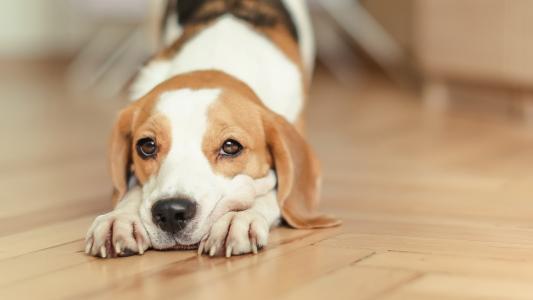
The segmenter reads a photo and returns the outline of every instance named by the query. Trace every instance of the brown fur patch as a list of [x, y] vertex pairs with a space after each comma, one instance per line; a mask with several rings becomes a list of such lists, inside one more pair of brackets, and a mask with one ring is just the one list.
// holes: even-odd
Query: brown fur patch
[[[151, 175], [157, 174], [162, 162], [170, 150], [171, 144], [171, 128], [169, 120], [163, 115], [158, 114], [150, 117], [142, 123], [137, 124], [137, 128], [133, 131], [133, 138], [131, 147], [131, 151], [133, 160], [134, 171], [137, 178], [143, 185]], [[137, 154], [136, 147], [137, 141], [147, 137], [154, 139], [157, 145], [158, 151], [154, 158], [143, 159]]]
[[[161, 141], [164, 150], [166, 143], [170, 143], [170, 139], [165, 137], [169, 132], [170, 128], [167, 121], [161, 116], [159, 117], [152, 116], [152, 112], [158, 98], [155, 93], [150, 93], [137, 101], [131, 104], [120, 112], [117, 120], [112, 131], [110, 145], [108, 154], [110, 170], [113, 186], [112, 202], [115, 206], [123, 197], [127, 191], [128, 179], [130, 172], [136, 172], [139, 180], [144, 183], [149, 173], [153, 174], [159, 167], [149, 163], [137, 163], [138, 167], [135, 169], [135, 163], [138, 158], [136, 153], [135, 144], [145, 123], [151, 118], [155, 118], [151, 124], [154, 129], [158, 128], [159, 132], [166, 131]], [[163, 151], [160, 157], [167, 154]], [[168, 126], [168, 130], [162, 128]], [[149, 125], [145, 126], [147, 131]]]
[[312, 150], [296, 128], [282, 117], [273, 113], [266, 112], [264, 116], [264, 123], [266, 134], [266, 140], [271, 153], [278, 180], [278, 201], [283, 217], [288, 224], [296, 228], [316, 228], [336, 226], [340, 224], [340, 220], [321, 214], [318, 210], [320, 183], [320, 166]]
[[[263, 125], [261, 121], [261, 112], [257, 104], [259, 100], [251, 101], [241, 93], [230, 89], [225, 89], [218, 100], [210, 108], [208, 114], [208, 130], [203, 139], [203, 151], [210, 162], [214, 171], [227, 177], [231, 177], [241, 174], [246, 174], [253, 178], [257, 178], [265, 176], [271, 166], [271, 158], [266, 145]], [[232, 158], [219, 155], [219, 150], [224, 141], [228, 139], [234, 139], [243, 146], [243, 150], [239, 156]]]

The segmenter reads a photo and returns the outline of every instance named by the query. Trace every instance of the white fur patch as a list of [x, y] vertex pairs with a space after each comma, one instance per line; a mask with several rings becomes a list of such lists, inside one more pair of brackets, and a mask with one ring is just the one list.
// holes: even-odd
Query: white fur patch
[[297, 0], [281, 0], [287, 9], [297, 29], [299, 40], [300, 53], [302, 57], [306, 72], [310, 75], [314, 68], [315, 53], [316, 51], [313, 30], [307, 6], [307, 1]]
[[267, 106], [276, 112], [284, 116], [290, 121], [295, 121], [303, 104], [303, 91], [301, 74], [296, 65], [274, 44], [269, 40], [255, 31], [245, 22], [230, 15], [222, 16], [214, 25], [207, 28], [185, 45], [172, 62], [172, 73], [177, 74], [204, 69], [215, 69], [220, 70], [236, 77], [248, 84], [258, 95]]
[[146, 94], [156, 86], [164, 81], [170, 77], [171, 69], [171, 65], [168, 61], [158, 60], [154, 60], [147, 64], [139, 73], [130, 87], [129, 92], [129, 97], [131, 101], [137, 100]]
[[198, 186], [215, 176], [207, 159], [202, 150], [203, 139], [208, 121], [207, 117], [208, 107], [217, 99], [221, 92], [219, 89], [205, 89], [199, 90], [181, 89], [176, 91], [168, 92], [162, 94], [158, 103], [155, 108], [156, 112], [163, 114], [168, 118], [171, 124], [171, 148], [162, 164], [158, 175], [162, 185], [162, 192], [173, 194], [177, 188], [181, 194], [198, 197], [196, 189], [203, 190]]
[[[171, 147], [166, 157], [162, 162], [158, 173], [149, 179], [143, 186], [143, 202], [140, 213], [142, 219], [151, 238], [154, 248], [162, 249], [173, 246], [177, 243], [185, 245], [197, 242], [205, 232], [206, 228], [202, 228], [209, 215], [223, 196], [225, 191], [230, 184], [231, 179], [215, 174], [202, 150], [202, 146], [207, 124], [207, 114], [209, 106], [216, 100], [221, 92], [219, 89], [205, 89], [199, 90], [182, 89], [174, 91], [166, 92], [161, 95], [154, 112], [162, 114], [170, 121], [171, 129]], [[161, 231], [152, 221], [151, 211], [152, 205], [160, 199], [185, 197], [197, 203], [197, 214], [187, 227], [176, 237]]]
[[157, 61], [152, 62], [145, 67], [133, 85], [131, 93], [134, 99], [145, 94], [159, 83], [172, 76], [193, 71], [214, 69], [222, 71], [243, 81], [251, 87], [268, 107], [292, 122], [296, 120], [301, 110], [303, 103], [303, 89], [302, 75], [298, 67], [274, 44], [264, 36], [252, 29], [246, 22], [229, 15], [221, 17], [212, 25], [184, 45], [182, 49], [169, 62]]

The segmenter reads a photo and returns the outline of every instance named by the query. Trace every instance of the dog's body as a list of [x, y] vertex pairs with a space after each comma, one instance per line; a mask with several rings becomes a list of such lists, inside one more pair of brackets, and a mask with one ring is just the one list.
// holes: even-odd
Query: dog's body
[[[165, 40], [172, 41], [142, 69], [131, 88], [133, 103], [122, 111], [113, 133], [110, 155], [114, 191], [115, 210], [96, 219], [87, 236], [87, 254], [111, 257], [144, 252], [147, 248], [166, 249], [199, 248], [199, 253], [234, 255], [253, 252], [267, 243], [269, 229], [283, 217], [289, 225], [298, 228], [312, 228], [338, 225], [338, 221], [319, 214], [316, 210], [318, 200], [319, 178], [318, 163], [302, 136], [303, 122], [302, 114], [314, 55], [311, 29], [304, 0], [181, 0], [170, 3], [166, 19]], [[130, 172], [133, 179], [128, 183]]]
[[[293, 123], [300, 117], [305, 99], [304, 91], [313, 68], [314, 48], [310, 23], [308, 18], [304, 0], [232, 1], [195, 0], [195, 7], [199, 12], [190, 11], [185, 14], [184, 29], [176, 22], [177, 14], [168, 13], [168, 19], [172, 22], [166, 25], [164, 40], [173, 42], [143, 69], [131, 88], [131, 98], [137, 100], [157, 85], [172, 76], [193, 71], [215, 69], [235, 77], [244, 82], [256, 93], [266, 106]], [[242, 5], [243, 14], [252, 15], [247, 18], [231, 12], [240, 10], [231, 6], [242, 2], [257, 3], [262, 5]], [[202, 13], [202, 5], [211, 6], [228, 2], [233, 3], [211, 8], [207, 7]], [[276, 18], [272, 25], [264, 19]], [[265, 10], [263, 15], [254, 10]], [[252, 12], [244, 11], [244, 7], [252, 11]], [[299, 17], [291, 19], [292, 15]]]

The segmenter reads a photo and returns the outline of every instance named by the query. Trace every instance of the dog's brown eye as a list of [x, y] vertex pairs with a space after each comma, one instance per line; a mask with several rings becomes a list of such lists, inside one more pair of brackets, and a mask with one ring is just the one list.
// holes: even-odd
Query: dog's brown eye
[[140, 157], [144, 159], [146, 159], [154, 156], [157, 152], [157, 146], [155, 141], [151, 138], [142, 138], [144, 139], [140, 139], [137, 143], [137, 151]]
[[227, 139], [223, 144], [220, 150], [221, 155], [234, 157], [238, 155], [239, 155], [243, 148], [243, 146], [238, 142], [232, 139]]

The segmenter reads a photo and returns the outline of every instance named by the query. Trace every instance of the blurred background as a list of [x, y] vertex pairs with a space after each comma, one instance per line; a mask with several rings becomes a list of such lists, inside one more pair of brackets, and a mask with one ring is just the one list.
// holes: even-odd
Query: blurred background
[[[447, 105], [445, 100], [452, 93], [477, 97], [518, 100], [508, 104], [528, 111], [529, 101], [519, 101], [529, 98], [529, 90], [532, 84], [533, 72], [528, 63], [533, 52], [533, 45], [528, 38], [532, 32], [531, 3], [526, 0], [452, 0], [448, 1], [436, 0], [336, 0], [326, 1], [310, 0], [316, 31], [320, 64], [341, 82], [351, 84], [368, 70], [381, 72], [395, 83], [421, 94], [430, 107], [439, 109]], [[99, 99], [111, 99], [119, 94], [144, 61], [159, 48], [159, 33], [160, 17], [166, 4], [164, 0], [36, 0], [32, 1], [3, 1], [0, 5], [0, 67], [6, 71], [15, 64], [17, 69], [44, 64], [59, 68], [65, 88], [72, 92], [74, 97], [90, 92]]]
[[[331, 231], [304, 232], [283, 228], [274, 230], [269, 247], [280, 250], [257, 256], [228, 261], [193, 259], [194, 254], [185, 252], [148, 253], [141, 257], [108, 261], [93, 259], [83, 255], [83, 238], [94, 217], [111, 210], [111, 185], [106, 162], [107, 143], [117, 111], [126, 105], [125, 87], [146, 60], [159, 48], [159, 21], [166, 3], [162, 0], [0, 0], [0, 270], [11, 270], [0, 276], [0, 299], [59, 299], [80, 299], [131, 292], [134, 299], [141, 293], [167, 298], [190, 274], [189, 289], [200, 293], [230, 272], [272, 266], [268, 272], [246, 273], [220, 294], [214, 289], [213, 295], [234, 297], [242, 285], [253, 289], [253, 297], [281, 292], [281, 288], [309, 289], [309, 296], [329, 296], [348, 288], [363, 300], [365, 293], [385, 293], [393, 299], [533, 299], [531, 280], [533, 276], [533, 154], [533, 0], [309, 0], [318, 48], [318, 56], [307, 112], [308, 136], [322, 163], [324, 188], [322, 194], [323, 210], [342, 218], [345, 225]], [[333, 279], [314, 286], [315, 275]], [[255, 288], [252, 273], [260, 277], [261, 288]], [[350, 251], [365, 255], [355, 261]], [[332, 272], [345, 265], [348, 272]], [[360, 263], [376, 267], [359, 269]], [[289, 278], [280, 285], [282, 274]]]
[[[502, 166], [512, 175], [528, 173], [516, 155], [505, 151], [523, 149], [501, 140], [500, 136], [510, 137], [519, 132], [518, 143], [529, 143], [533, 111], [531, 92], [533, 85], [533, 22], [533, 3], [528, 0], [309, 0], [318, 48], [317, 67], [311, 93], [309, 132], [327, 171], [336, 174], [335, 164], [328, 164], [332, 147], [358, 155], [354, 168], [373, 160], [383, 162], [385, 156], [408, 166], [419, 165], [426, 170], [436, 162], [445, 167], [456, 165], [461, 168], [483, 157], [487, 157], [483, 169], [466, 169], [469, 173], [482, 171], [485, 175], [490, 164], [494, 173], [503, 174]], [[125, 105], [125, 87], [146, 60], [160, 47], [159, 28], [166, 0], [8, 0], [0, 2], [0, 131], [7, 141], [18, 141], [15, 149], [3, 148], [0, 160], [5, 198], [33, 199], [36, 192], [48, 195], [49, 202], [36, 199], [29, 209], [14, 203], [5, 203], [4, 215], [12, 217], [39, 211], [42, 219], [28, 218], [37, 223], [66, 217], [49, 205], [74, 208], [61, 211], [72, 216], [100, 212], [111, 207], [108, 201], [110, 186], [105, 160], [108, 135], [117, 111]], [[331, 133], [343, 112], [352, 129]], [[457, 117], [474, 123], [470, 128], [458, 126], [449, 119]], [[377, 146], [369, 137], [394, 139]], [[416, 140], [405, 142], [414, 135], [409, 126], [416, 127]], [[371, 156], [386, 148], [381, 157]], [[512, 133], [498, 133], [511, 127]], [[397, 128], [407, 128], [404, 132], [396, 133]], [[331, 185], [332, 192], [340, 187]], [[499, 135], [484, 136], [488, 132]], [[353, 144], [347, 148], [346, 140]]]
[[[393, 136], [391, 129], [406, 126], [405, 117], [414, 113], [421, 139], [392, 147], [396, 159], [407, 165], [418, 163], [427, 169], [429, 161], [413, 161], [409, 155], [418, 151], [433, 157], [437, 148], [442, 150], [442, 162], [459, 155], [452, 152], [473, 148], [459, 163], [471, 162], [490, 143], [501, 143], [494, 136], [484, 137], [478, 133], [494, 129], [472, 129], [474, 138], [452, 135], [464, 129], [449, 128], [449, 114], [480, 124], [502, 122], [498, 129], [507, 128], [510, 124], [523, 135], [518, 141], [529, 143], [529, 128], [533, 113], [531, 90], [533, 82], [533, 4], [530, 0], [309, 0], [318, 48], [318, 56], [310, 108], [310, 135], [321, 156], [326, 160], [331, 150], [320, 146], [322, 141], [332, 142], [335, 148], [343, 147], [342, 140], [352, 140], [363, 162], [374, 159], [361, 152], [365, 145], [374, 154], [376, 147], [365, 138], [377, 132], [384, 136]], [[108, 207], [109, 182], [105, 164], [107, 138], [117, 110], [125, 105], [124, 88], [142, 65], [160, 46], [159, 31], [160, 19], [166, 4], [164, 0], [8, 0], [0, 2], [0, 129], [6, 140], [17, 140], [16, 149], [3, 148], [0, 161], [3, 171], [6, 197], [33, 198], [36, 190], [62, 205], [75, 205], [78, 210], [68, 211], [73, 214], [96, 212]], [[342, 107], [349, 107], [344, 111], [356, 131], [340, 132], [335, 141], [330, 129], [337, 127], [318, 112], [327, 111], [331, 117], [342, 111]], [[504, 149], [486, 154], [498, 173], [512, 155], [493, 157]], [[9, 216], [27, 213], [26, 208], [13, 204], [13, 208], [4, 212]], [[55, 196], [65, 194], [80, 201], [70, 202]], [[35, 211], [48, 206], [36, 200]], [[87, 196], [87, 187], [93, 187], [94, 194]], [[44, 213], [42, 222], [54, 217]], [[37, 177], [28, 182], [28, 172]], [[99, 200], [95, 202], [84, 201], [87, 197]], [[399, 155], [403, 146], [407, 155]], [[13, 177], [11, 172], [19, 173], [20, 177]], [[365, 117], [372, 119], [367, 125]]]
[[[413, 0], [388, 1], [384, 0], [343, 0], [321, 1], [310, 1], [318, 40], [320, 62], [339, 79], [349, 82], [365, 67], [374, 67], [399, 83], [418, 88], [422, 91], [442, 96], [452, 86], [468, 84], [472, 87], [481, 85], [506, 90], [511, 98], [529, 97], [526, 92], [532, 84], [533, 72], [528, 63], [533, 45], [528, 38], [531, 33], [531, 2], [526, 0], [469, 0], [465, 1]], [[3, 1], [0, 5], [0, 57], [4, 66], [17, 62], [57, 62], [65, 67], [65, 82], [75, 91], [93, 88], [103, 96], [114, 96], [138, 68], [158, 47], [159, 19], [165, 5], [165, 0], [36, 0], [32, 1]]]

